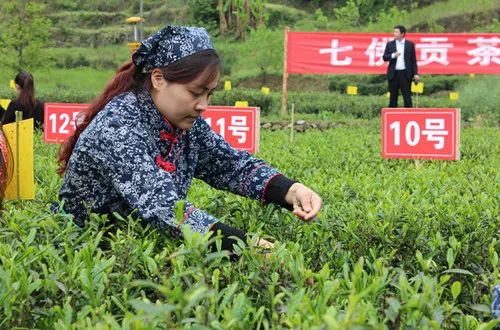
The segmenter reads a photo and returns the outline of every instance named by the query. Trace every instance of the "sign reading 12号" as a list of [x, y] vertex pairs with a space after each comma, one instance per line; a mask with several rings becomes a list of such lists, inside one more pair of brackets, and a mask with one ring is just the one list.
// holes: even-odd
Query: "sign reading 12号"
[[460, 156], [459, 149], [460, 125], [460, 109], [448, 108], [384, 108], [382, 111], [382, 158], [418, 158], [425, 159], [458, 160]]
[[49, 103], [45, 103], [44, 112], [44, 139], [45, 143], [62, 143], [67, 138], [72, 135], [75, 130], [75, 124], [77, 121], [78, 114], [89, 106], [89, 104]]
[[[202, 116], [212, 128], [216, 132], [222, 136], [227, 141], [237, 150], [243, 150], [253, 153], [257, 152], [259, 144], [260, 113], [259, 108], [251, 107], [209, 106]], [[44, 141], [47, 143], [61, 143], [75, 132], [75, 124], [78, 120], [78, 116], [80, 112], [87, 108], [89, 104], [46, 103], [44, 117]]]

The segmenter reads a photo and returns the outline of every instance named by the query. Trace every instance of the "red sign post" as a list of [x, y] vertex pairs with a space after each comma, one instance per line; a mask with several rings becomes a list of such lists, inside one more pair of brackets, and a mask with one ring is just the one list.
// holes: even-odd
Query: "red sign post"
[[44, 143], [62, 143], [67, 138], [71, 136], [75, 130], [75, 123], [80, 112], [89, 106], [89, 104], [78, 104], [56, 103], [45, 103], [44, 112]]
[[259, 145], [260, 123], [260, 109], [256, 107], [241, 107], [219, 106], [209, 106], [202, 116], [216, 133], [222, 136], [232, 147], [238, 150], [244, 150], [250, 153], [257, 153]]
[[[202, 116], [212, 128], [216, 132], [226, 139], [235, 149], [247, 151], [251, 153], [257, 152], [259, 147], [260, 117], [260, 109], [255, 107], [209, 106]], [[86, 104], [46, 103], [44, 117], [44, 139], [45, 143], [61, 143], [75, 132], [75, 124], [78, 119], [78, 114], [90, 105]]]
[[449, 108], [384, 108], [382, 111], [382, 158], [411, 158], [428, 159], [451, 160], [458, 160], [460, 156], [459, 152], [460, 122], [460, 109]]

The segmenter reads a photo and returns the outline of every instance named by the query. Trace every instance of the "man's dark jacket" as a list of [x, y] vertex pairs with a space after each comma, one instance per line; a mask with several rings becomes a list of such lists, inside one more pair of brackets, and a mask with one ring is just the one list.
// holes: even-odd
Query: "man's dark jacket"
[[[404, 48], [404, 58], [406, 70], [406, 74], [409, 80], [412, 80], [414, 76], [418, 74], [417, 61], [416, 62], [415, 48], [414, 44], [410, 41], [405, 39]], [[387, 43], [386, 46], [383, 57], [383, 61], [390, 61], [387, 70], [387, 79], [390, 80], [394, 78], [395, 74], [395, 70], [397, 58], [391, 58], [392, 53], [397, 51], [396, 45], [396, 41], [394, 40]]]

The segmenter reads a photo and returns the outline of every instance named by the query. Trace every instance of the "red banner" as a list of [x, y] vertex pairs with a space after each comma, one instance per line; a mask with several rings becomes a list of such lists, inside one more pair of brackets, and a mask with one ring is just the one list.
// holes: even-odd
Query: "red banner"
[[[385, 74], [388, 63], [383, 61], [382, 58], [387, 42], [394, 40], [392, 34], [366, 33], [338, 33], [316, 32], [288, 32], [287, 53], [287, 72], [294, 74]], [[408, 33], [406, 39], [412, 41], [415, 45], [419, 74], [467, 74], [471, 73], [484, 74], [500, 74], [500, 34], [482, 33], [469, 33], [465, 34], [451, 33]]]
[[384, 108], [382, 111], [382, 158], [416, 158], [450, 160], [459, 160], [460, 113], [460, 109], [430, 108], [416, 108], [412, 109], [404, 108]]
[[[230, 143], [236, 150], [243, 150], [253, 153], [258, 152], [260, 125], [260, 109], [255, 107], [237, 107], [215, 106], [209, 106], [202, 114], [203, 117], [213, 129]], [[90, 105], [86, 104], [46, 103], [45, 102], [44, 123], [44, 139], [45, 143], [61, 143], [67, 138], [72, 135], [75, 129], [75, 123], [78, 119], [78, 114]]]

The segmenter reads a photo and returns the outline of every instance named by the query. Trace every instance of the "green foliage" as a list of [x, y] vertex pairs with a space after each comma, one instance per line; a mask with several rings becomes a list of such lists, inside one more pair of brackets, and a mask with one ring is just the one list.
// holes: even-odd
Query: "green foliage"
[[60, 27], [68, 27], [70, 26], [82, 28], [89, 28], [94, 29], [99, 28], [105, 25], [122, 25], [125, 21], [126, 17], [124, 14], [117, 12], [87, 11], [79, 11], [75, 12], [71, 11], [58, 11], [52, 13], [48, 16], [54, 25]]
[[283, 39], [284, 35], [283, 30], [272, 30], [263, 28], [259, 28], [250, 32], [245, 43], [233, 42], [229, 42], [225, 39], [219, 38], [214, 38], [214, 45], [217, 50], [222, 56], [224, 66], [227, 74], [231, 74], [230, 78], [237, 80], [240, 76], [244, 75], [258, 76], [263, 74], [281, 72], [283, 67], [283, 60], [282, 53], [284, 45]]
[[71, 69], [85, 67], [88, 69], [92, 68], [99, 71], [106, 70], [116, 70], [125, 62], [130, 59], [130, 49], [124, 44], [122, 45], [99, 47], [95, 49], [73, 47], [71, 48], [51, 48], [47, 49], [47, 55], [51, 64], [58, 69]]
[[203, 26], [212, 31], [217, 31], [219, 24], [219, 18], [217, 10], [217, 0], [212, 0], [208, 1], [204, 0], [189, 0], [189, 5], [191, 9], [191, 13], [193, 22], [198, 25]]
[[289, 176], [306, 183], [322, 195], [324, 207], [315, 222], [302, 223], [287, 211], [212, 189], [200, 181], [195, 181], [187, 198], [225, 222], [249, 231], [250, 242], [265, 235], [276, 241], [274, 252], [266, 258], [257, 248], [238, 248], [239, 261], [229, 262], [224, 252], [211, 252], [207, 247], [213, 242], [220, 245], [218, 239], [192, 232], [185, 226], [182, 238], [175, 239], [157, 230], [142, 226], [138, 221], [116, 215], [92, 215], [85, 228], [77, 228], [66, 214], [51, 212], [47, 207], [56, 199], [61, 180], [55, 173], [57, 145], [44, 145], [41, 131], [35, 134], [36, 201], [6, 202], [0, 233], [0, 328], [85, 329], [123, 328], [129, 329], [186, 328], [242, 329], [259, 328], [328, 328], [339, 329], [362, 328], [385, 329], [395, 328], [492, 329], [496, 323], [489, 313], [491, 287], [500, 281], [498, 262], [500, 239], [498, 228], [498, 157], [490, 148], [500, 145], [500, 134], [497, 128], [466, 128], [462, 130], [461, 143], [462, 160], [453, 162], [421, 161], [418, 166], [410, 160], [381, 160], [380, 155], [380, 125], [378, 120], [352, 121], [347, 127], [340, 119], [335, 129], [297, 134], [291, 144], [287, 131], [262, 131], [261, 151], [259, 155]]
[[457, 89], [459, 96], [456, 106], [462, 108], [462, 116], [466, 116], [467, 119], [471, 121], [476, 121], [483, 124], [483, 125], [489, 123], [493, 125], [500, 125], [500, 112], [498, 109], [498, 104], [500, 104], [500, 96], [498, 93], [492, 92], [492, 86], [498, 86], [500, 83], [500, 76], [496, 75], [494, 76], [478, 76], [474, 79], [470, 79], [467, 81], [462, 83]]
[[[387, 80], [385, 75], [337, 75], [330, 78], [329, 91], [344, 93], [349, 85], [353, 85], [358, 87], [358, 94], [363, 95], [380, 95], [387, 92], [388, 90]], [[431, 95], [436, 93], [453, 91], [457, 88], [459, 84], [468, 80], [467, 76], [447, 75], [423, 75], [420, 81], [424, 83], [424, 95]]]
[[[360, 18], [361, 18], [359, 10], [361, 1], [353, 0], [347, 0], [345, 5], [343, 7], [337, 8], [333, 10], [335, 18], [339, 24], [344, 25], [350, 27], [356, 27], [360, 25]], [[367, 8], [366, 4], [364, 7]]]
[[49, 29], [51, 25], [51, 21], [44, 16], [45, 6], [31, 1], [21, 0], [23, 1], [11, 1], [3, 4], [5, 13], [0, 16], [1, 21], [0, 24], [0, 41], [2, 41], [3, 53], [0, 60], [0, 64], [15, 70], [25, 69], [30, 70], [41, 67], [46, 66], [46, 58], [42, 49], [46, 47], [49, 39]]
[[277, 28], [283, 26], [293, 26], [295, 23], [304, 18], [308, 15], [308, 13], [292, 7], [277, 4], [265, 3], [265, 10], [267, 14], [267, 20], [266, 26], [273, 28]]
[[326, 28], [326, 27], [328, 24], [328, 17], [324, 15], [324, 14], [321, 8], [318, 8], [314, 13], [314, 18], [319, 27], [321, 27]]
[[495, 33], [498, 31], [500, 31], [500, 20], [496, 18], [493, 18], [491, 21], [484, 26], [484, 25], [480, 27], [479, 26], [474, 29], [476, 33], [477, 32], [484, 32]]
[[[388, 99], [385, 95], [357, 96], [350, 96], [345, 94], [345, 88], [342, 94], [336, 93], [310, 92], [299, 92], [289, 91], [287, 99], [287, 109], [291, 109], [292, 104], [295, 104], [295, 110], [299, 113], [312, 114], [331, 113], [367, 119], [379, 117], [380, 109], [388, 106]], [[421, 107], [461, 107], [461, 119], [467, 122], [474, 121], [477, 116], [485, 124], [496, 126], [500, 123], [500, 118], [495, 110], [497, 99], [495, 95], [482, 99], [482, 105], [471, 105], [472, 100], [478, 102], [478, 98], [469, 99], [469, 94], [465, 95], [464, 100], [457, 103], [448, 99], [449, 95], [445, 94], [438, 98], [425, 96], [414, 97], [414, 103]], [[220, 105], [234, 105], [236, 101], [248, 101], [251, 106], [258, 106], [265, 115], [277, 114], [281, 112], [281, 93], [272, 93], [266, 95], [253, 90], [234, 89], [230, 91], [219, 91], [214, 94], [212, 103]], [[484, 96], [486, 92], [479, 94]]]

